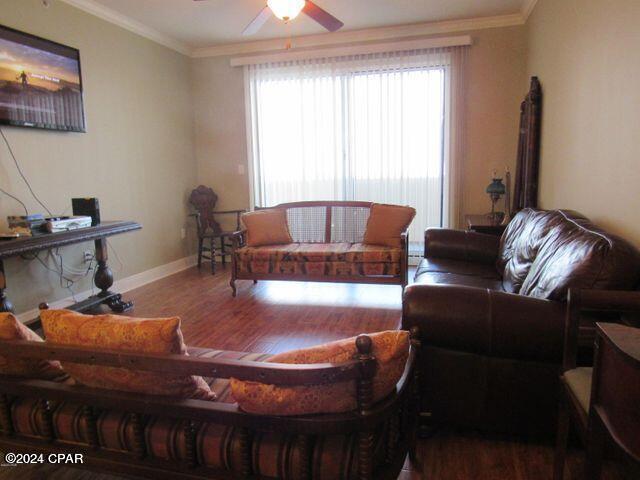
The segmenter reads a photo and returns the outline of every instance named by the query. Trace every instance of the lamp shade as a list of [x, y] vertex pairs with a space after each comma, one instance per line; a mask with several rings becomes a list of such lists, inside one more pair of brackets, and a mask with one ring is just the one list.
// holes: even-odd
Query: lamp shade
[[506, 193], [506, 188], [504, 184], [502, 183], [502, 179], [500, 178], [493, 178], [492, 183], [488, 185], [486, 189], [486, 193], [493, 195], [502, 195]]
[[287, 21], [297, 17], [306, 4], [305, 0], [268, 0], [267, 4], [277, 18]]

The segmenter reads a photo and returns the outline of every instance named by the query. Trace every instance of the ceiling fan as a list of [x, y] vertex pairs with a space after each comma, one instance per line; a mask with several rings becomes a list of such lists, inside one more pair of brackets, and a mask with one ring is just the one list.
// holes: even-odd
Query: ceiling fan
[[[337, 31], [345, 24], [310, 0], [267, 0], [267, 4], [254, 19], [244, 30], [242, 34], [246, 36], [252, 35], [258, 32], [269, 19], [272, 14], [286, 23], [295, 18], [302, 12], [331, 32]], [[194, 0], [198, 2], [203, 0]]]

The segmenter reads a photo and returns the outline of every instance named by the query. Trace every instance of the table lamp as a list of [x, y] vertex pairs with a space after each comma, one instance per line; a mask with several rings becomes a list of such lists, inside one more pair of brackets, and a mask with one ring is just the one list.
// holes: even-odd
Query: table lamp
[[492, 207], [491, 212], [488, 216], [490, 220], [493, 225], [498, 225], [502, 220], [504, 216], [504, 212], [496, 212], [495, 210], [496, 204], [500, 199], [506, 192], [506, 188], [503, 183], [501, 178], [496, 178], [496, 172], [494, 171], [492, 182], [488, 185], [486, 189], [486, 193], [489, 194], [492, 203]]

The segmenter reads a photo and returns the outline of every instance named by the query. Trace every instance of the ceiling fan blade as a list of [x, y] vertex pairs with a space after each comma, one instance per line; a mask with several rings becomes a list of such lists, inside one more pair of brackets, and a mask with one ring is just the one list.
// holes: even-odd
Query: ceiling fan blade
[[258, 32], [271, 17], [272, 13], [271, 9], [267, 6], [265, 6], [249, 25], [245, 29], [242, 33], [243, 36], [249, 36], [254, 34]]
[[342, 22], [310, 0], [307, 0], [303, 12], [328, 30], [332, 32], [336, 31], [345, 25]]

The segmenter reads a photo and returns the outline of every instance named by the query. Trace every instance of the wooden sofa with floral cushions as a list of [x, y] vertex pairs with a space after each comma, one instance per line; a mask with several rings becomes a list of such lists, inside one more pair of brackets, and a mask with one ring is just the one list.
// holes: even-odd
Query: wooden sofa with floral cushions
[[282, 204], [244, 214], [242, 218], [245, 229], [232, 235], [232, 272], [230, 284], [235, 297], [237, 280], [281, 280], [389, 284], [406, 286], [408, 267], [408, 228], [415, 215], [415, 210], [410, 207], [351, 201], [311, 201]]
[[46, 342], [7, 313], [0, 314], [0, 448], [4, 451], [32, 453], [80, 453], [84, 456], [81, 468], [156, 479], [241, 478], [296, 480], [396, 479], [408, 453], [413, 453], [417, 407], [417, 379], [413, 366], [419, 351], [416, 332], [393, 331], [376, 333], [275, 356], [184, 347], [178, 318], [138, 319], [109, 315], [92, 316], [54, 310], [41, 312]]

